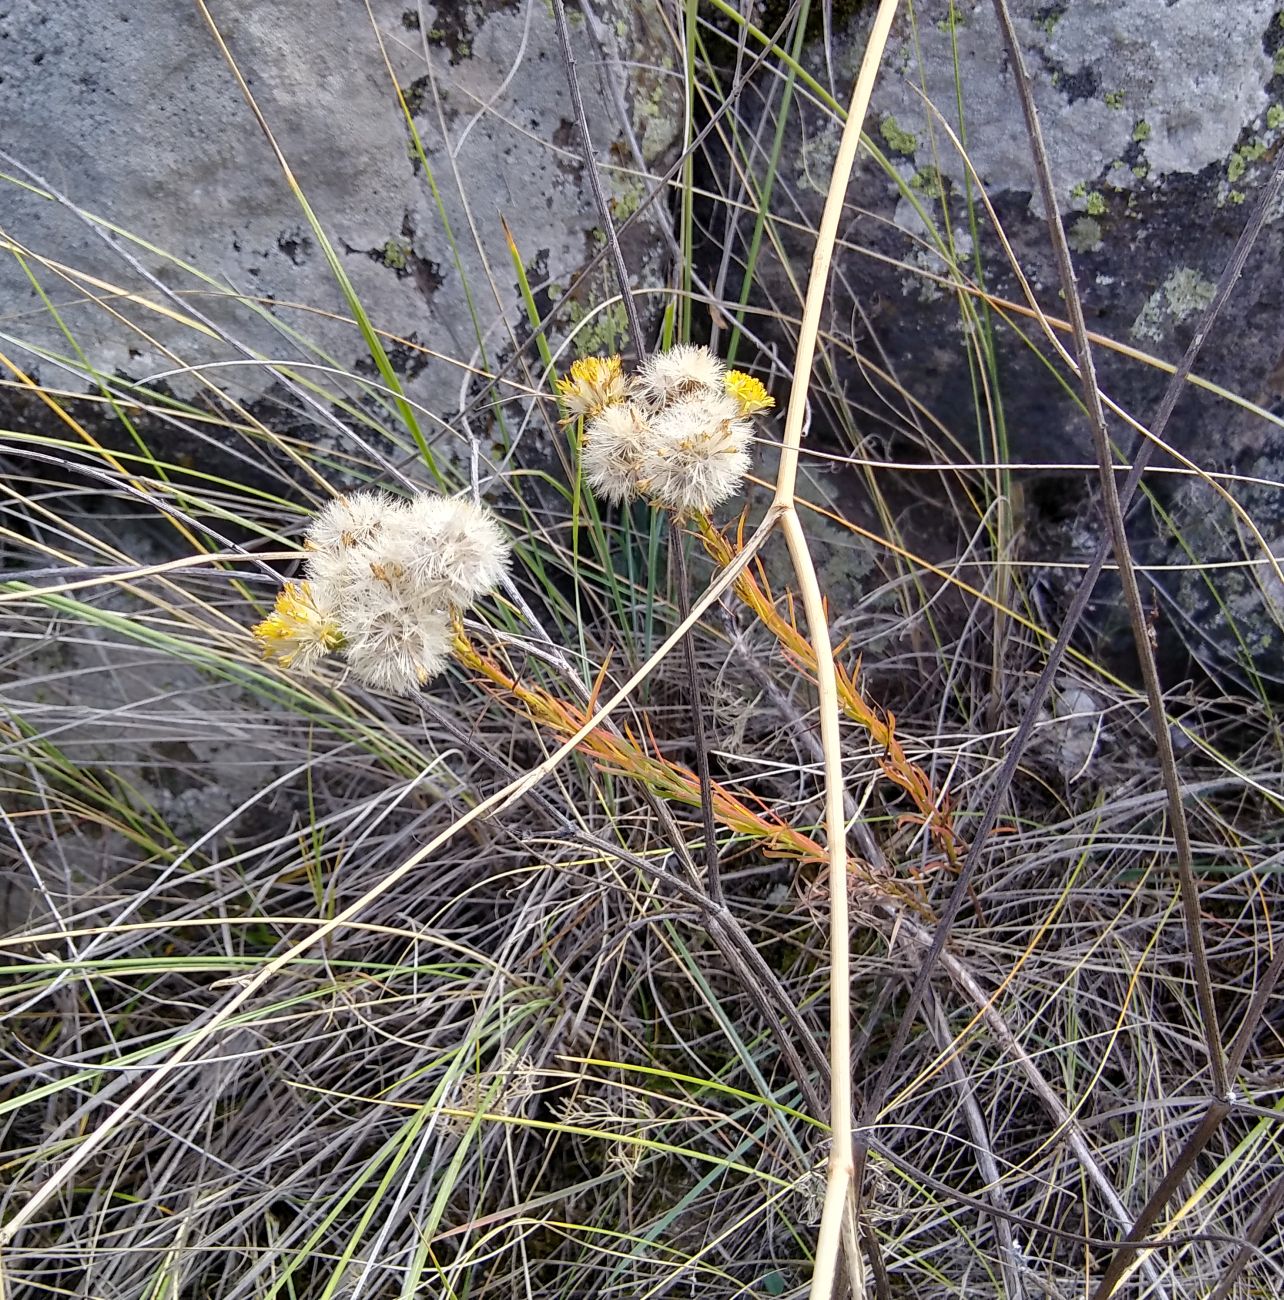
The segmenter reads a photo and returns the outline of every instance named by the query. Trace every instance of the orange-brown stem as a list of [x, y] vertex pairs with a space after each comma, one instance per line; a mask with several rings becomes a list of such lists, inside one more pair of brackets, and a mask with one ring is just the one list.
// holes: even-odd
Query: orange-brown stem
[[[835, 658], [838, 698], [844, 714], [866, 732], [881, 751], [878, 762], [885, 778], [904, 792], [914, 804], [920, 819], [952, 866], [956, 863], [960, 843], [952, 822], [949, 800], [938, 795], [926, 771], [908, 758], [896, 734], [894, 714], [882, 712], [866, 700], [858, 686], [859, 661], [851, 671]], [[781, 612], [759, 560], [739, 574], [732, 587], [742, 602], [774, 636], [788, 658], [814, 680], [818, 663], [810, 642], [798, 627], [793, 614], [792, 602], [786, 594], [787, 614]], [[707, 554], [722, 568], [736, 558], [742, 538], [739, 534], [734, 542], [714, 527], [706, 516], [698, 516], [694, 521]]]
[[[665, 799], [697, 808], [701, 804], [700, 784], [695, 774], [685, 767], [645, 748], [631, 733], [617, 734], [599, 726], [588, 734], [578, 748], [605, 773], [639, 781]], [[458, 661], [479, 676], [499, 702], [559, 736], [574, 735], [591, 715], [583, 706], [572, 704], [539, 687], [519, 683], [505, 667], [479, 649], [461, 632], [457, 632], [454, 647]], [[824, 851], [815, 841], [763, 808], [756, 808], [715, 782], [711, 784], [715, 819], [734, 832], [759, 841], [768, 853], [808, 862], [823, 862]]]

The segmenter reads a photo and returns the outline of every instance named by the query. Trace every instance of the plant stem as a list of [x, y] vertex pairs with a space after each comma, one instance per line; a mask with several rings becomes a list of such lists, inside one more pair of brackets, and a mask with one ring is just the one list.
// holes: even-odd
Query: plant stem
[[552, 0], [560, 47], [566, 73], [574, 115], [581, 139], [585, 170], [604, 229], [613, 266], [621, 291], [621, 297], [632, 338], [640, 360], [645, 359], [645, 343], [640, 321], [631, 291], [627, 268], [601, 182], [600, 172], [594, 155], [583, 98], [580, 88], [570, 31], [563, 0]]
[[[715, 905], [724, 906], [725, 902], [721, 879], [712, 796], [712, 786], [705, 721], [698, 691], [698, 678], [693, 635], [689, 633], [683, 640], [682, 646], [686, 672], [696, 760], [696, 772], [700, 788], [708, 892]], [[683, 531], [675, 519], [670, 518], [670, 549], [675, 572], [679, 616], [684, 621], [690, 616], [690, 586]]]

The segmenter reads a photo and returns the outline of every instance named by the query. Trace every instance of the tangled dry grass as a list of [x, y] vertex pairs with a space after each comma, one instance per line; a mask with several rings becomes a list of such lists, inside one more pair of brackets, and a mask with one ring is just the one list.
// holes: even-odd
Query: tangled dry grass
[[[9, 366], [28, 415], [1, 436], [0, 826], [8, 933], [0, 939], [0, 1293], [14, 1297], [314, 1298], [804, 1296], [811, 1284], [830, 1144], [832, 949], [817, 655], [779, 539], [751, 558], [734, 510], [671, 524], [645, 502], [599, 503], [583, 482], [580, 428], [555, 391], [575, 348], [554, 356], [552, 322], [534, 319], [526, 347], [471, 387], [469, 408], [429, 447], [382, 376], [308, 376], [277, 362], [285, 413], [359, 412], [348, 437], [268, 424], [218, 390], [190, 402], [87, 369], [88, 398]], [[819, 567], [833, 641], [851, 922], [850, 1047], [860, 1240], [842, 1278], [853, 1296], [1256, 1298], [1282, 1292], [1278, 888], [1284, 736], [1270, 695], [1228, 695], [1198, 677], [1164, 684], [1162, 708], [1190, 844], [1183, 864], [1144, 688], [1074, 641], [1041, 705], [1033, 692], [1067, 610], [1041, 599], [1007, 518], [1012, 482], [928, 439], [910, 469], [812, 427], [800, 461], [797, 509]], [[262, 659], [249, 632], [303, 562], [302, 537], [332, 490], [466, 491], [489, 503], [515, 545], [510, 582], [454, 626], [454, 662], [426, 689], [391, 696], [350, 678], [335, 655], [301, 672]], [[738, 149], [718, 100], [729, 39], [752, 36], [786, 79], [791, 35], [728, 26], [700, 20], [684, 73], [715, 126], [668, 182], [695, 217], [673, 268], [673, 297], [754, 206], [758, 171], [717, 166]], [[783, 426], [760, 415], [748, 519], [768, 510]], [[832, 331], [821, 331], [815, 411], [842, 406], [823, 378]], [[779, 358], [739, 362], [785, 397]], [[1194, 878], [1202, 953], [1193, 953], [1182, 871]], [[181, 439], [203, 455], [183, 464], [156, 451]], [[986, 291], [956, 268], [969, 310]], [[697, 602], [687, 660], [675, 634]], [[936, 973], [910, 996], [929, 953]]]

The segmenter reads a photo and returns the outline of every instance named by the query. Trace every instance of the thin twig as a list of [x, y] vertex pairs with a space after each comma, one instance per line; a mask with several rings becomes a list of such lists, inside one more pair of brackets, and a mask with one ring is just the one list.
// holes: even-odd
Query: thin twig
[[[582, 96], [564, 0], [552, 0], [559, 44], [565, 68], [572, 106], [581, 141], [585, 167], [619, 287], [637, 360], [645, 361], [648, 351], [613, 216], [608, 206], [590, 136], [586, 110]], [[720, 877], [707, 736], [702, 709], [693, 629], [683, 638], [682, 646], [705, 842], [705, 859], [710, 895], [718, 905], [724, 901]], [[681, 530], [670, 521], [670, 547], [677, 574], [679, 619], [685, 621], [690, 611], [690, 588]]]
[[[1094, 1295], [1093, 1300], [1107, 1300], [1122, 1279], [1135, 1252], [1142, 1248], [1142, 1241], [1177, 1189], [1178, 1185], [1211, 1140], [1227, 1115], [1235, 1108], [1229, 1100], [1215, 1098], [1209, 1104], [1199, 1125], [1186, 1142], [1161, 1182], [1138, 1214], [1131, 1229], [1119, 1244]], [[1231, 1044], [1228, 1061], [1228, 1073], [1232, 1082], [1238, 1073], [1251, 1041], [1253, 1027], [1262, 1013], [1284, 968], [1284, 947], [1280, 947], [1252, 998], [1240, 1028]], [[1246, 1265], [1248, 1255], [1241, 1251], [1232, 1264], [1230, 1274], [1232, 1278]], [[1224, 1279], [1216, 1294], [1223, 1294]]]
[[1272, 1225], [1284, 1202], [1284, 1178], [1277, 1177], [1245, 1231], [1240, 1246], [1230, 1264], [1207, 1300], [1227, 1300], [1236, 1281], [1250, 1260], [1258, 1251], [1258, 1245], [1268, 1228]]
[[1198, 888], [1193, 869], [1193, 856], [1176, 763], [1148, 622], [1138, 586], [1117, 488], [1113, 456], [1071, 255], [1059, 211], [1048, 157], [1029, 78], [1006, 0], [993, 0], [1020, 99], [1072, 334], [1081, 383], [1097, 460], [1106, 518], [1147, 698], [1152, 728], [1168, 803], [1187, 941], [1190, 949], [1197, 1001], [1215, 1097], [1224, 1098], [1228, 1090], [1225, 1062], [1202, 927]]
[[[708, 741], [698, 688], [699, 680], [693, 633], [683, 639], [682, 644], [692, 723], [697, 775], [700, 791], [708, 892], [715, 905], [724, 905], [725, 899], [721, 878], [713, 803]], [[690, 586], [683, 531], [674, 518], [669, 519], [670, 554], [674, 565], [679, 616], [685, 621], [690, 611]]]
[[590, 135], [585, 107], [579, 84], [577, 68], [564, 0], [553, 0], [553, 11], [574, 114], [582, 145], [585, 169], [606, 237], [614, 272], [619, 282], [630, 333], [640, 360], [646, 359], [645, 341], [632, 291], [627, 267], [603, 189]]
[[1136, 1217], [1131, 1227], [1113, 1253], [1106, 1269], [1093, 1294], [1093, 1300], [1108, 1300], [1128, 1271], [1141, 1239], [1147, 1235], [1150, 1226], [1162, 1212], [1186, 1175], [1231, 1110], [1231, 1103], [1216, 1098], [1207, 1109], [1199, 1125], [1190, 1136]]
[[1277, 945], [1275, 954], [1252, 997], [1242, 1023], [1233, 1040], [1229, 1051], [1228, 1072], [1233, 1083], [1239, 1072], [1251, 1043], [1253, 1029], [1261, 1016], [1284, 970], [1284, 945]]

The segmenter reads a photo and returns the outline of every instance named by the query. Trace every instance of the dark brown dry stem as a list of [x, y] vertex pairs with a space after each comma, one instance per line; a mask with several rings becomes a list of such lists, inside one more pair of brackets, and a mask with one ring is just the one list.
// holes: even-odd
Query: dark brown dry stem
[[1014, 74], [1048, 223], [1050, 241], [1058, 267], [1098, 469], [1107, 525], [1145, 688], [1154, 739], [1167, 798], [1187, 940], [1191, 953], [1196, 992], [1214, 1095], [1223, 1098], [1227, 1090], [1225, 1060], [1202, 929], [1198, 887], [1194, 876], [1192, 851], [1175, 758], [1150, 631], [1137, 580], [1116, 481], [1114, 460], [1071, 254], [1056, 200], [1050, 165], [1028, 75], [1006, 0], [994, 0], [997, 16]]
[[[553, 10], [575, 118], [581, 141], [586, 171], [604, 232], [638, 362], [646, 359], [647, 347], [613, 217], [602, 187], [600, 173], [592, 148], [585, 107], [580, 89], [572, 39], [563, 0], [553, 0]], [[693, 632], [688, 631], [681, 640], [687, 678], [705, 841], [705, 854], [711, 894], [721, 901], [721, 888], [718, 871], [713, 800], [703, 716], [701, 712]], [[680, 614], [684, 621], [689, 615], [690, 597], [685, 562], [677, 527], [673, 525], [670, 530], [679, 569], [678, 592]]]
[[[708, 888], [710, 896], [717, 905], [724, 905], [724, 896], [720, 873], [716, 828], [711, 792], [712, 786], [706, 728], [698, 692], [698, 676], [693, 635], [687, 634], [682, 643], [692, 723], [697, 775], [701, 791], [701, 806]], [[670, 552], [674, 568], [679, 616], [684, 621], [690, 616], [690, 584], [683, 531], [675, 519], [669, 521]]]
[[609, 253], [618, 282], [630, 332], [640, 360], [645, 359], [645, 343], [637, 308], [632, 295], [628, 272], [613, 219], [602, 187], [600, 173], [593, 150], [583, 98], [580, 90], [574, 50], [563, 0], [553, 0], [553, 10], [557, 28], [559, 45], [565, 69], [572, 106], [582, 146], [585, 169], [607, 240]]

